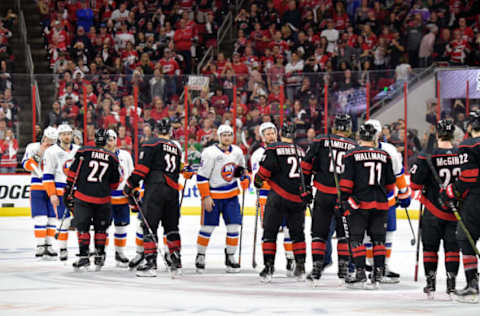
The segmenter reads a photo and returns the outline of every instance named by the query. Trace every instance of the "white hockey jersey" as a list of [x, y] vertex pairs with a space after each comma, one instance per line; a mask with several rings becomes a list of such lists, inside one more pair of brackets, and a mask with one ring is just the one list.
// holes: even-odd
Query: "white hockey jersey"
[[235, 168], [238, 165], [246, 168], [245, 159], [242, 151], [237, 145], [231, 145], [229, 151], [225, 152], [222, 150], [215, 144], [204, 149], [201, 156], [201, 165], [197, 173], [197, 185], [202, 197], [210, 195], [214, 199], [225, 199], [237, 196], [240, 192], [238, 185], [237, 179], [233, 177]]
[[74, 157], [80, 146], [73, 144], [70, 145], [70, 150], [66, 151], [57, 144], [55, 144], [47, 149], [44, 154], [43, 161], [43, 184], [48, 195], [48, 196], [55, 195], [62, 196], [64, 188], [66, 184], [67, 174], [69, 167], [73, 163]]
[[[400, 193], [404, 193], [408, 191], [408, 186], [406, 182], [404, 174], [403, 161], [401, 154], [398, 151], [395, 146], [389, 143], [383, 142], [379, 142], [379, 148], [386, 151], [390, 155], [392, 163], [392, 168], [394, 173], [396, 177], [396, 185]], [[392, 191], [387, 193], [389, 207], [395, 205], [395, 193], [396, 192]]]
[[[33, 157], [38, 154], [40, 150], [40, 142], [34, 142], [36, 143], [31, 143], [27, 145], [24, 156], [23, 155], [22, 164], [23, 168], [31, 173], [31, 182], [30, 191], [35, 190], [43, 191], [44, 187], [42, 183], [43, 172], [42, 171], [42, 163], [39, 164]], [[40, 158], [42, 159], [42, 155]]]
[[115, 153], [119, 160], [119, 166], [120, 170], [119, 170], [121, 178], [120, 184], [116, 190], [112, 190], [111, 195], [111, 204], [114, 205], [128, 204], [128, 199], [123, 193], [123, 189], [126, 182], [128, 178], [133, 171], [134, 170], [134, 166], [132, 158], [129, 152], [121, 149], [117, 149]]
[[[252, 179], [254, 178], [260, 167], [260, 163], [265, 152], [265, 148], [264, 147], [260, 147], [254, 151], [250, 159], [251, 168], [252, 172]], [[267, 181], [264, 181], [262, 186], [259, 191], [259, 198], [265, 200], [269, 192], [270, 188], [270, 187]]]

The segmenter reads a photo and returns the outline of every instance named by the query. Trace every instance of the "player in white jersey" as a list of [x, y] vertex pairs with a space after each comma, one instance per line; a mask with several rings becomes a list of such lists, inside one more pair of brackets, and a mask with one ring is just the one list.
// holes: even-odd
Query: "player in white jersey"
[[30, 143], [26, 148], [22, 162], [23, 168], [31, 173], [30, 196], [31, 213], [34, 223], [34, 233], [36, 241], [36, 248], [35, 257], [42, 257], [48, 260], [55, 259], [59, 256], [52, 248], [55, 233], [56, 223], [56, 219], [54, 210], [48, 202], [49, 200], [42, 183], [43, 172], [41, 163], [46, 149], [56, 143], [58, 136], [56, 128], [52, 127], [45, 128], [41, 142]]
[[115, 259], [118, 267], [128, 267], [129, 259], [125, 256], [125, 252], [127, 237], [127, 227], [130, 223], [130, 209], [128, 203], [128, 198], [123, 193], [123, 189], [126, 181], [135, 168], [133, 162], [130, 152], [117, 148], [117, 133], [113, 130], [109, 129], [107, 132], [108, 138], [106, 148], [107, 149], [115, 154], [119, 161], [121, 181], [117, 189], [111, 191], [111, 201], [112, 215], [114, 226], [114, 231]]
[[[382, 282], [387, 283], [398, 283], [400, 275], [390, 270], [388, 265], [391, 255], [393, 239], [393, 234], [396, 230], [396, 216], [397, 200], [398, 198], [398, 203], [402, 208], [406, 208], [410, 205], [411, 199], [411, 190], [406, 181], [403, 166], [402, 156], [392, 144], [386, 142], [382, 142], [379, 137], [382, 132], [382, 126], [379, 120], [371, 119], [364, 123], [373, 125], [377, 133], [377, 147], [387, 152], [390, 156], [392, 160], [392, 168], [396, 178], [396, 187], [398, 192], [391, 191], [387, 193], [389, 210], [388, 211], [387, 227], [385, 247], [386, 248], [385, 267], [385, 276]], [[369, 237], [368, 236], [365, 245], [367, 249], [367, 259], [370, 265], [373, 265], [373, 246]]]
[[196, 267], [198, 272], [203, 272], [205, 268], [205, 256], [210, 237], [216, 226], [219, 226], [219, 218], [221, 212], [227, 230], [225, 256], [225, 261], [227, 272], [240, 272], [240, 266], [234, 258], [238, 244], [240, 229], [242, 221], [238, 196], [240, 192], [236, 178], [240, 178], [241, 185], [243, 190], [247, 190], [249, 185], [250, 180], [249, 176], [245, 174], [245, 159], [242, 150], [237, 146], [232, 144], [233, 140], [233, 131], [231, 127], [227, 125], [220, 125], [217, 131], [219, 143], [208, 147], [203, 150], [201, 157], [201, 165], [197, 173], [197, 185], [202, 199], [201, 214], [201, 225], [197, 241], [197, 246], [198, 252], [196, 258]]
[[[284, 237], [284, 247], [287, 263], [286, 269], [287, 271], [287, 276], [293, 276], [294, 266], [295, 261], [293, 252], [292, 243], [286, 223], [285, 218], [280, 229], [283, 231]], [[259, 132], [263, 142], [266, 146], [277, 141], [277, 129], [273, 123], [269, 122], [265, 122], [260, 125]], [[253, 178], [260, 168], [260, 163], [266, 148], [262, 146], [254, 151], [250, 159], [252, 174]], [[263, 218], [265, 206], [270, 187], [266, 180], [258, 191], [258, 202], [260, 209], [261, 220], [263, 223]]]
[[46, 150], [43, 159], [44, 170], [43, 171], [43, 184], [49, 199], [49, 203], [54, 210], [58, 219], [62, 218], [67, 211], [64, 222], [58, 221], [57, 225], [58, 239], [58, 243], [60, 251], [59, 257], [61, 261], [66, 261], [68, 257], [67, 249], [68, 231], [71, 221], [70, 215], [68, 210], [65, 206], [63, 199], [64, 188], [66, 184], [68, 170], [74, 159], [75, 154], [79, 147], [72, 143], [73, 136], [72, 129], [68, 124], [60, 124], [57, 129], [59, 137], [59, 142]]

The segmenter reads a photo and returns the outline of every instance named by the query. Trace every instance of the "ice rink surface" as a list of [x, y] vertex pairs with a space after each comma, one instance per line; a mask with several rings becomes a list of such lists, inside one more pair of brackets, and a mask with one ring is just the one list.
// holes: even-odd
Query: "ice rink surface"
[[[257, 244], [257, 272], [252, 268], [253, 216], [245, 217], [242, 259], [242, 272], [238, 274], [226, 274], [224, 268], [225, 226], [221, 226], [213, 232], [206, 258], [206, 273], [197, 275], [194, 268], [199, 216], [186, 216], [181, 218], [183, 276], [172, 280], [159, 257], [159, 272], [157, 278], [137, 278], [134, 272], [115, 267], [113, 241], [108, 248], [106, 265], [101, 272], [74, 272], [72, 266], [78, 249], [76, 234], [70, 233], [69, 242], [69, 259], [66, 263], [43, 261], [34, 257], [33, 221], [26, 217], [0, 218], [0, 315], [106, 315], [272, 315], [412, 315], [459, 316], [480, 315], [480, 304], [462, 304], [450, 300], [445, 293], [445, 271], [443, 263], [443, 252], [439, 257], [436, 298], [429, 301], [422, 292], [425, 280], [420, 262], [419, 282], [413, 281], [416, 248], [409, 243], [412, 237], [407, 220], [399, 220], [391, 263], [391, 269], [401, 274], [401, 283], [392, 285], [387, 284], [375, 291], [347, 289], [340, 285], [336, 275], [337, 269], [335, 264], [325, 270], [319, 287], [314, 288], [307, 282], [300, 282], [285, 276], [285, 261], [283, 247], [279, 241], [277, 248], [276, 270], [272, 284], [262, 284], [257, 276], [262, 266], [261, 247]], [[134, 232], [137, 220], [132, 217], [127, 244], [127, 254], [131, 259], [135, 254]], [[457, 288], [464, 288], [465, 282], [462, 268], [457, 281]], [[307, 242], [309, 243], [310, 217], [306, 221]], [[312, 268], [308, 243], [307, 272]], [[418, 221], [412, 221], [416, 231]]]

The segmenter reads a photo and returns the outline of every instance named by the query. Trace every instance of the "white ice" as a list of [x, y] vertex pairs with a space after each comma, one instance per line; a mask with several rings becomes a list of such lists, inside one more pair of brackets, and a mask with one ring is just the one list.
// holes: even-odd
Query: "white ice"
[[[265, 315], [286, 314], [307, 315], [320, 314], [343, 315], [457, 315], [461, 316], [480, 315], [480, 305], [461, 304], [450, 300], [445, 293], [445, 271], [443, 263], [443, 251], [439, 257], [439, 267], [435, 300], [428, 300], [422, 292], [425, 281], [421, 261], [419, 271], [419, 282], [414, 282], [415, 247], [410, 244], [412, 236], [407, 220], [399, 220], [391, 263], [391, 269], [401, 274], [401, 283], [393, 285], [383, 285], [376, 291], [346, 289], [339, 285], [335, 263], [325, 271], [319, 287], [313, 289], [310, 284], [285, 277], [285, 260], [280, 234], [277, 250], [276, 270], [272, 284], [262, 284], [257, 276], [262, 266], [261, 247], [257, 245], [257, 270], [252, 269], [253, 216], [245, 217], [242, 257], [242, 272], [238, 274], [226, 274], [224, 270], [224, 259], [225, 227], [221, 226], [213, 233], [206, 257], [207, 270], [201, 276], [194, 271], [199, 216], [186, 216], [181, 218], [182, 254], [184, 276], [173, 280], [163, 268], [163, 262], [159, 259], [159, 272], [157, 278], [137, 278], [134, 272], [115, 267], [113, 246], [109, 246], [106, 265], [101, 272], [74, 272], [72, 266], [78, 248], [76, 234], [70, 233], [69, 246], [69, 259], [66, 263], [45, 261], [34, 258], [33, 221], [26, 217], [0, 218], [0, 315], [182, 315], [186, 314], [207, 315]], [[132, 217], [127, 244], [127, 253], [130, 258], [135, 255], [134, 234], [136, 219]], [[463, 288], [465, 284], [464, 271], [460, 269], [456, 288]], [[309, 243], [310, 218], [306, 219], [306, 236]], [[312, 267], [309, 252], [307, 258], [307, 273]], [[412, 221], [416, 231], [418, 221]]]

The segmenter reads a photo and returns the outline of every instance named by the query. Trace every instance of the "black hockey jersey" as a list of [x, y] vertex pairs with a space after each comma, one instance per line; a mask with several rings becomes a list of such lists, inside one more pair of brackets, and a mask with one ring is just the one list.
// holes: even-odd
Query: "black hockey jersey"
[[139, 160], [128, 180], [128, 185], [134, 188], [138, 187], [141, 179], [145, 180], [145, 184], [152, 182], [157, 183], [165, 183], [169, 186], [177, 190], [179, 189], [178, 180], [179, 174], [181, 170], [181, 150], [177, 144], [171, 140], [160, 138], [154, 138], [142, 145], [139, 155]]
[[465, 140], [460, 144], [458, 148], [459, 152], [459, 156], [461, 160], [462, 164], [461, 168], [461, 172], [455, 185], [456, 190], [464, 195], [468, 192], [480, 194], [479, 167], [480, 169], [480, 137], [475, 138], [470, 138]]
[[449, 149], [443, 149], [435, 148], [431, 155], [424, 153], [419, 154], [415, 163], [410, 170], [411, 190], [423, 190], [421, 200], [421, 202], [432, 214], [441, 219], [451, 221], [456, 221], [454, 214], [443, 209], [439, 201], [440, 195], [440, 189], [428, 165], [427, 161], [430, 157], [433, 167], [443, 182], [445, 187], [449, 184], [455, 182], [456, 178], [460, 175], [462, 160], [458, 153], [457, 148]]
[[296, 146], [297, 150], [295, 152], [295, 148], [293, 144], [284, 142], [277, 142], [267, 146], [267, 147], [260, 163], [260, 167], [257, 174], [265, 180], [267, 180], [272, 190], [284, 198], [293, 202], [303, 203], [302, 199], [300, 198], [301, 182], [301, 167], [296, 155], [297, 151], [299, 160], [305, 158], [305, 152], [300, 146]]
[[315, 138], [307, 151], [305, 159], [302, 162], [302, 168], [305, 175], [306, 183], [310, 183], [311, 176], [313, 173], [313, 184], [320, 192], [331, 194], [337, 194], [334, 178], [334, 167], [338, 175], [340, 175], [344, 172], [343, 158], [346, 152], [356, 147], [358, 145], [351, 139], [336, 135], [330, 135], [332, 154], [331, 156], [329, 145], [329, 139], [328, 135], [320, 135]]
[[76, 183], [76, 187], [74, 197], [85, 202], [96, 204], [109, 204], [111, 199], [111, 191], [117, 188], [120, 182], [119, 162], [117, 157], [111, 152], [103, 148], [87, 146], [79, 149], [76, 154], [73, 162], [67, 174], [67, 183], [71, 185], [74, 181], [81, 160], [81, 164]]
[[359, 146], [345, 153], [344, 160], [344, 171], [341, 176], [340, 187], [343, 194], [342, 199], [353, 196], [358, 200], [360, 204], [359, 208], [365, 210], [373, 209], [384, 210], [388, 210], [387, 192], [394, 189], [396, 179], [393, 171], [391, 158], [386, 151], [373, 147]]

